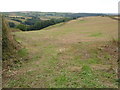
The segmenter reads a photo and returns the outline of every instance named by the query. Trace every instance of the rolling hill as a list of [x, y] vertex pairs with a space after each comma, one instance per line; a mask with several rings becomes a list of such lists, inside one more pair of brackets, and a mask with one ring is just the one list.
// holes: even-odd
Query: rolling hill
[[118, 60], [117, 54], [118, 46], [117, 48], [118, 30], [118, 21], [108, 17], [94, 16], [92, 17], [87, 17], [79, 18], [75, 20], [70, 20], [72, 21], [57, 24], [38, 31], [18, 32], [13, 32], [14, 35], [16, 40], [24, 46], [23, 52], [20, 54], [28, 54], [29, 58], [29, 60], [18, 67], [15, 67], [6, 74], [6, 78], [7, 80], [5, 83], [3, 79], [3, 87], [11, 88], [15, 87], [19, 87], [26, 88], [24, 87], [41, 88], [117, 88], [118, 84], [117, 69], [118, 64], [117, 63], [117, 58]]

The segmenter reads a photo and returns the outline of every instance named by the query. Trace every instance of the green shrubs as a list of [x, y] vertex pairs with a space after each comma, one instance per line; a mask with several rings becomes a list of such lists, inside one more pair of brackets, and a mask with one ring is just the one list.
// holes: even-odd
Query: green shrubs
[[15, 24], [13, 22], [9, 22], [9, 26], [12, 28], [16, 27], [15, 26]]
[[18, 28], [21, 30], [26, 31], [27, 29], [26, 25], [22, 24], [20, 24], [15, 27]]

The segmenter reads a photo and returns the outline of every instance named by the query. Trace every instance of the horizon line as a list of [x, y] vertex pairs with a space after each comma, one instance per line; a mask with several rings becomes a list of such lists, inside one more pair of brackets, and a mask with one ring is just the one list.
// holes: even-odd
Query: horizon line
[[38, 11], [32, 10], [34, 11], [0, 11], [1, 12], [42, 12], [55, 13], [94, 13], [107, 14], [118, 14], [118, 11], [117, 13], [109, 12], [105, 12], [107, 13], [103, 12], [59, 12], [55, 11], [57, 12], [53, 11]]

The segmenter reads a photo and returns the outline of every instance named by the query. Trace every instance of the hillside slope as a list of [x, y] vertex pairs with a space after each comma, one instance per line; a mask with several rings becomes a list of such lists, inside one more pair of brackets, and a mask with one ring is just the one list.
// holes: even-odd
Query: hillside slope
[[21, 62], [26, 60], [26, 57], [23, 57], [23, 55], [21, 59], [21, 52], [22, 54], [23, 52], [22, 50], [23, 48], [19, 42], [17, 42], [12, 34], [12, 32], [10, 28], [9, 28], [6, 20], [4, 19], [6, 18], [1, 17], [1, 22], [2, 30], [1, 28], [2, 36], [2, 45], [1, 43], [2, 47], [1, 45], [2, 49], [1, 47], [2, 51], [1, 49], [2, 53], [2, 65], [1, 63], [2, 71], [3, 71], [2, 74], [2, 79], [5, 81], [1, 83], [3, 83], [3, 85], [6, 81], [8, 77], [9, 79], [8, 75], [9, 76], [8, 72], [12, 69], [16, 67], [20, 66]]
[[3, 55], [2, 60], [3, 58], [3, 68], [7, 68], [7, 66], [11, 66], [11, 62], [15, 62], [13, 61], [15, 60], [17, 56], [15, 55], [18, 53], [16, 53], [19, 47], [19, 45], [15, 40], [12, 34], [11, 35], [11, 31], [8, 26], [7, 23], [3, 17], [2, 22], [2, 35], [3, 33], [2, 38], [3, 38], [2, 41], [2, 49]]
[[[16, 38], [17, 41], [24, 45], [27, 50], [29, 53], [29, 57], [32, 57], [31, 58], [28, 62], [23, 64], [21, 67], [17, 68], [12, 71], [8, 72], [10, 76], [11, 76], [3, 86], [6, 87], [20, 87], [49, 88], [95, 88], [93, 87], [100, 88], [105, 87], [117, 88], [118, 86], [117, 79], [118, 81], [117, 74], [117, 45], [115, 41], [117, 38], [118, 32], [117, 27], [117, 20], [112, 19], [108, 17], [88, 17], [84, 18], [81, 18], [64, 23], [61, 23], [47, 28], [39, 31], [19, 32], [15, 32], [14, 34]], [[114, 41], [111, 40], [114, 39]]]

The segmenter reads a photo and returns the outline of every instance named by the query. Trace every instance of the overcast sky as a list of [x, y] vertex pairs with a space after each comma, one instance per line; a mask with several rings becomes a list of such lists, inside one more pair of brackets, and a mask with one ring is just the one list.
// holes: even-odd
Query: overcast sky
[[78, 12], [99, 13], [117, 13], [118, 11], [118, 3], [120, 0], [1, 0], [0, 3], [0, 10], [1, 12], [5, 11], [3, 12], [10, 11], [33, 11], [50, 12], [74, 12], [78, 13]]

